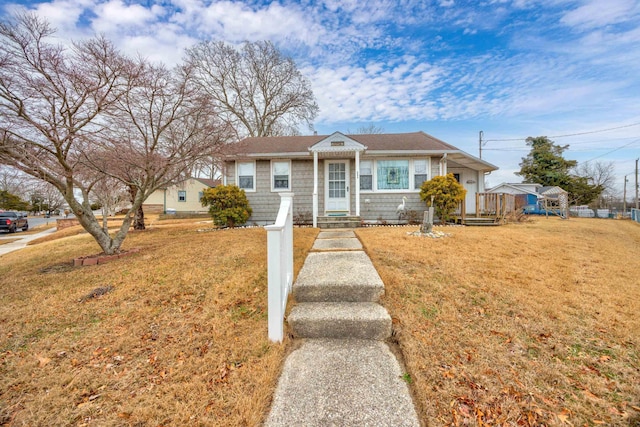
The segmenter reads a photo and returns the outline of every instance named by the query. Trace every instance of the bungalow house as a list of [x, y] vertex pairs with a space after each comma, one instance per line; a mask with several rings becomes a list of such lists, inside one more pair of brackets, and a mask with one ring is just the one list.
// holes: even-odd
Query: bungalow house
[[179, 183], [166, 188], [158, 189], [147, 198], [143, 205], [143, 210], [147, 213], [162, 213], [173, 212], [196, 213], [204, 213], [208, 212], [208, 207], [203, 207], [200, 201], [203, 195], [204, 189], [215, 187], [220, 184], [220, 180], [216, 180], [201, 178], [189, 178]]
[[557, 186], [545, 186], [535, 183], [502, 183], [486, 191], [490, 193], [512, 194], [516, 196], [516, 207], [522, 208], [527, 213], [546, 213], [547, 210], [559, 211], [566, 216], [566, 211], [568, 208], [568, 196], [567, 191]]
[[475, 210], [475, 193], [484, 191], [484, 175], [497, 167], [423, 132], [396, 134], [367, 134], [347, 135], [336, 132], [330, 135], [270, 137], [252, 137], [228, 146], [223, 174], [223, 183], [237, 185], [245, 191], [253, 212], [249, 222], [260, 224], [272, 223], [276, 217], [280, 202], [279, 192], [294, 192], [294, 213], [313, 220], [314, 226], [328, 218], [344, 217], [353, 218], [357, 221], [399, 223], [402, 212], [417, 211], [420, 219], [426, 206], [418, 195], [423, 182], [435, 176], [452, 173], [467, 190], [466, 211], [472, 214]]

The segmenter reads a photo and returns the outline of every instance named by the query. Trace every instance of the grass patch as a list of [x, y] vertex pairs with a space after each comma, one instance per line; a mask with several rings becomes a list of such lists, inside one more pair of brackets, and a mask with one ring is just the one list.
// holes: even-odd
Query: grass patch
[[[73, 227], [54, 233], [43, 242], [3, 256], [0, 274], [0, 425], [91, 425], [110, 426], [133, 425], [205, 425], [210, 426], [259, 425], [268, 409], [289, 341], [282, 345], [269, 344], [267, 336], [266, 232], [262, 228], [205, 233], [197, 232], [201, 225], [194, 221], [173, 222], [144, 232], [131, 232], [122, 249], [141, 248], [139, 253], [102, 265], [87, 267], [69, 267], [73, 258], [100, 252], [90, 236]], [[294, 229], [296, 272], [300, 269], [317, 233], [313, 228]]]
[[640, 263], [637, 250], [640, 245], [640, 227], [633, 222], [583, 219], [540, 219], [531, 222], [490, 228], [476, 227], [446, 228], [451, 237], [438, 239], [408, 236], [408, 228], [359, 228], [357, 232], [385, 284], [386, 292], [382, 302], [392, 315], [395, 336], [403, 353], [421, 417], [427, 425], [527, 425], [600, 425], [619, 426], [640, 425]]

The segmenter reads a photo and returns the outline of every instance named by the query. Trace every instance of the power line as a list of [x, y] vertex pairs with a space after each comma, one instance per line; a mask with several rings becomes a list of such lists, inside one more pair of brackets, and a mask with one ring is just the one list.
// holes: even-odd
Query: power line
[[[502, 152], [519, 151], [530, 151], [530, 148], [524, 147], [510, 146], [512, 147], [487, 148], [483, 148], [483, 151], [498, 151]], [[573, 153], [578, 152], [587, 152], [602, 151], [610, 149], [608, 148], [589, 148], [585, 147], [576, 149], [572, 148], [574, 145], [592, 143], [590, 142], [585, 142], [583, 143], [572, 143], [571, 146], [568, 150]], [[634, 144], [640, 142], [640, 138], [634, 137], [635, 139], [628, 143], [614, 149], [609, 152], [613, 152]], [[614, 140], [606, 140], [609, 141], [616, 141]], [[602, 155], [610, 154], [606, 153]], [[629, 138], [623, 138], [626, 139], [631, 139]]]
[[[551, 136], [546, 137], [550, 139], [584, 135], [611, 131], [640, 125], [640, 121], [635, 123], [629, 124], [610, 128], [598, 130], [590, 131], [559, 135]], [[513, 138], [509, 139], [489, 139], [483, 141], [486, 142], [496, 142], [519, 141], [526, 141], [527, 138]]]
[[635, 143], [640, 142], [640, 138], [639, 138], [635, 140], [622, 146], [616, 148], [610, 151], [583, 162], [583, 163], [587, 163], [607, 155], [626, 147]]

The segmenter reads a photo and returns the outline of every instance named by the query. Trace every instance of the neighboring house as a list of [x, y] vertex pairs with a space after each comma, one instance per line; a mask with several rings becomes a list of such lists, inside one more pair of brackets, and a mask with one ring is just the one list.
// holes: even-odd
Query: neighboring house
[[228, 146], [223, 176], [224, 184], [234, 184], [245, 190], [253, 211], [249, 222], [260, 224], [274, 223], [280, 202], [279, 192], [294, 192], [294, 214], [312, 218], [315, 226], [319, 217], [353, 216], [364, 222], [384, 221], [394, 223], [399, 222], [400, 216], [397, 209], [406, 196], [405, 209], [418, 211], [420, 220], [427, 205], [418, 197], [422, 183], [438, 175], [453, 173], [467, 190], [466, 213], [475, 213], [475, 193], [484, 191], [485, 174], [494, 171], [497, 167], [423, 132], [399, 134], [369, 134], [347, 135], [337, 132], [328, 136], [298, 136], [249, 138]]
[[487, 190], [488, 193], [511, 194], [517, 196], [517, 205], [523, 208], [526, 206], [537, 206], [540, 195], [538, 190], [543, 187], [541, 184], [529, 183], [502, 183]]
[[202, 178], [190, 178], [178, 184], [162, 189], [158, 189], [147, 198], [143, 205], [143, 210], [147, 213], [185, 212], [194, 213], [203, 213], [208, 212], [208, 207], [203, 207], [200, 201], [205, 188], [213, 188], [220, 184], [220, 180], [214, 180]]
[[544, 213], [545, 208], [565, 211], [568, 207], [568, 192], [557, 186], [544, 186], [534, 183], [502, 183], [486, 191], [489, 193], [503, 193], [516, 195], [516, 205], [521, 208], [526, 212], [533, 213]]

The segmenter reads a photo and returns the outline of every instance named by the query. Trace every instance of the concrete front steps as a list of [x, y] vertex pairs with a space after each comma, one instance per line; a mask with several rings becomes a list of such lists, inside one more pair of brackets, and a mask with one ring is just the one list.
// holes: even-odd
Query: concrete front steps
[[327, 216], [318, 216], [317, 220], [317, 224], [318, 228], [323, 229], [339, 229], [354, 228], [359, 227], [361, 223], [361, 219], [359, 216], [339, 215], [329, 215]]
[[[351, 230], [341, 232], [321, 232], [314, 244], [315, 249], [323, 252], [313, 252], [308, 255], [293, 287], [293, 294], [297, 303], [290, 313], [287, 321], [295, 338], [347, 338], [383, 340], [391, 336], [391, 319], [387, 311], [377, 303], [384, 292], [384, 285], [368, 256], [361, 250], [362, 246]], [[333, 250], [326, 253], [326, 248]]]
[[385, 309], [377, 303], [367, 302], [309, 302], [296, 305], [289, 315], [288, 322], [291, 327], [294, 337], [305, 338], [363, 339], [376, 340], [383, 340], [391, 336], [391, 318]]
[[384, 293], [384, 284], [352, 230], [321, 231], [299, 274], [293, 287], [293, 294], [296, 302], [287, 319], [290, 330], [299, 343], [286, 360], [275, 393], [272, 406], [264, 427], [304, 426], [309, 427], [339, 426], [343, 427], [356, 426], [421, 427], [407, 385], [403, 378], [404, 371], [385, 340], [391, 335], [391, 319], [386, 309], [376, 302]]

